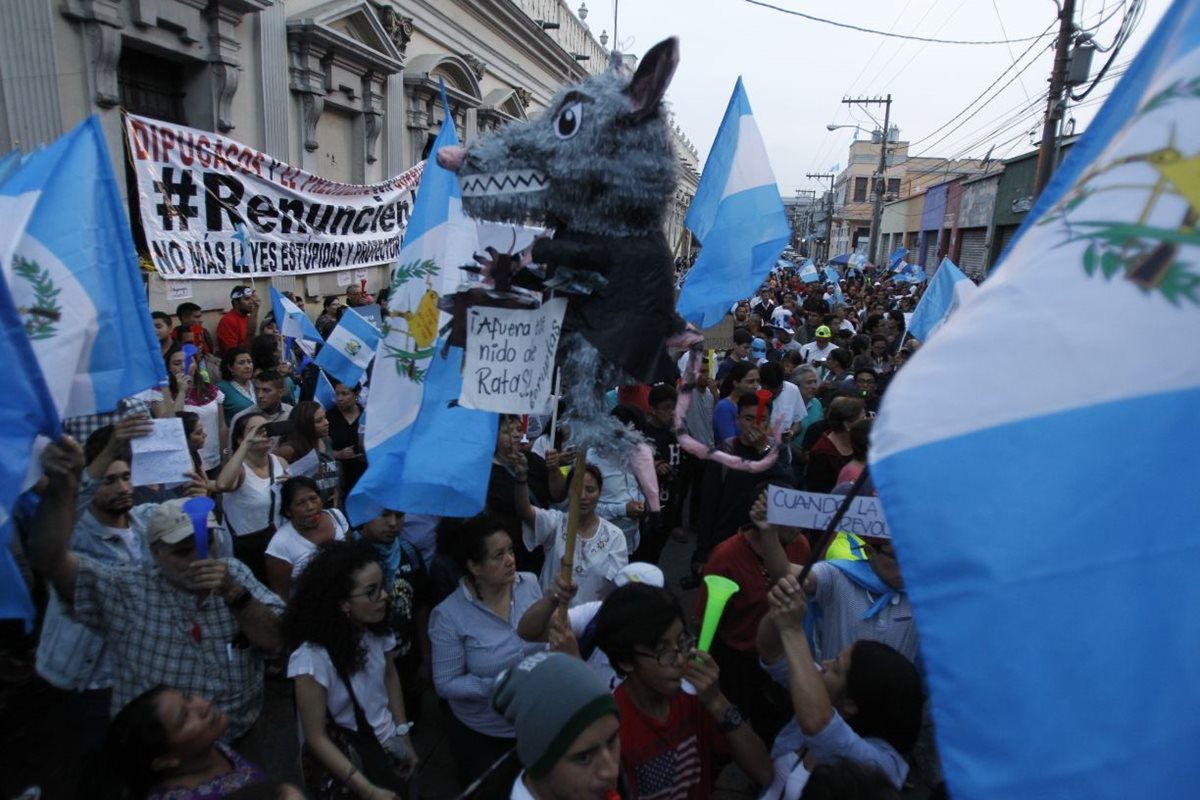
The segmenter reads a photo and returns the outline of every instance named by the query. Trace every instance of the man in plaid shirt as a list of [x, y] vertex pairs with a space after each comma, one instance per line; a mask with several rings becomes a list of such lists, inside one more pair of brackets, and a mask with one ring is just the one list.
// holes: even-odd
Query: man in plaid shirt
[[[37, 532], [30, 544], [30, 560], [36, 571], [50, 578], [60, 598], [75, 618], [100, 632], [111, 655], [114, 681], [111, 713], [115, 712], [140, 693], [161, 684], [209, 698], [232, 719], [227, 736], [235, 740], [246, 734], [261, 712], [263, 695], [262, 657], [282, 650], [281, 615], [284, 603], [256, 580], [244, 565], [215, 551], [199, 559], [191, 521], [182, 510], [182, 499], [164, 503], [154, 511], [144, 529], [152, 563], [123, 565], [103, 564], [68, 549], [83, 462], [83, 451], [75, 441], [67, 437], [47, 446], [42, 463], [49, 481], [32, 528]], [[212, 550], [217, 550], [215, 531]]]

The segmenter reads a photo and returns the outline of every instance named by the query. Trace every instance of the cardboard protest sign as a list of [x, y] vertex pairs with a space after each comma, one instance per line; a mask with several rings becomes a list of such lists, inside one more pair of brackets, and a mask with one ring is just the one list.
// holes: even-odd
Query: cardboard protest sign
[[[806, 492], [771, 485], [768, 496], [768, 523], [823, 530], [828, 524], [845, 498], [841, 495]], [[837, 530], [861, 536], [880, 537], [890, 537], [890, 531], [877, 497], [855, 496], [838, 526]]]
[[566, 299], [556, 298], [533, 310], [472, 306], [468, 311], [468, 327], [463, 372], [463, 386], [459, 401], [464, 407], [501, 413], [524, 414], [540, 413], [548, 403], [554, 372], [555, 357], [567, 303]]
[[215, 279], [308, 274], [395, 262], [424, 163], [377, 185], [352, 185], [327, 180], [215, 133], [127, 114], [125, 124], [130, 156], [136, 176], [141, 220], [152, 261], [160, 274], [167, 279]]

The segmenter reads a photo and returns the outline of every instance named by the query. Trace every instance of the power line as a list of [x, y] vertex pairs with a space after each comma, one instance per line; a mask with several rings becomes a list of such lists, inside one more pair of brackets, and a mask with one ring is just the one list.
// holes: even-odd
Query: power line
[[[1008, 35], [997, 4], [996, 0], [992, 0], [993, 8], [1002, 33], [1006, 38]], [[1021, 89], [1027, 100], [1029, 99], [1028, 91], [1022, 79], [1020, 82]], [[1006, 48], [1014, 62], [1020, 59], [1012, 55], [1013, 51], [1011, 45], [1006, 45]]]
[[[953, 123], [969, 110], [1006, 76], [1008, 72], [1016, 67], [1020, 62], [1026, 56], [1037, 46], [1039, 40], [1043, 38], [1054, 26], [1056, 22], [1051, 22], [1038, 39], [1034, 41], [990, 84], [977, 96], [966, 105], [963, 109], [952, 116], [949, 120], [929, 134], [909, 144], [911, 146], [924, 141], [932, 137]], [[1017, 74], [1018, 79], [1022, 72], [1029, 68], [1035, 62], [1031, 62]], [[1011, 79], [1003, 88], [1005, 88], [1012, 83]], [[986, 102], [977, 112], [988, 105]], [[968, 116], [967, 120], [963, 120], [961, 125], [971, 118]], [[998, 96], [1000, 92], [995, 95]]]
[[1068, 92], [1070, 99], [1078, 102], [1086, 98], [1104, 77], [1141, 19], [1144, 8], [1143, 0], [1132, 0], [1130, 5], [1112, 44], [1111, 51], [1108, 58], [1091, 84], [1082, 93]]
[[[921, 44], [903, 66], [889, 77], [889, 83], [885, 84], [885, 88], [890, 88], [894, 83], [912, 64], [929, 45], [929, 41]], [[956, 8], [948, 15], [943, 20], [943, 21], [933, 33], [934, 37], [941, 32], [959, 12], [968, 0], [962, 0]], [[883, 73], [882, 69], [879, 74]]]
[[[851, 91], [856, 91], [858, 80], [863, 76], [887, 40], [881, 39], [877, 46], [868, 59], [864, 63], [862, 68], [858, 74], [850, 83]], [[901, 20], [912, 2], [912, 0], [907, 0], [904, 6], [891, 25], [893, 29]]]
[[986, 102], [979, 106], [956, 125], [930, 145], [925, 152], [942, 142], [956, 131], [958, 130], [985, 108], [1009, 86], [1017, 80], [1021, 74], [1029, 69], [1037, 62], [1035, 58], [1014, 75], [1010, 80], [997, 90], [993, 96]]
[[817, 22], [860, 32], [894, 38], [940, 44], [963, 45], [994, 45], [1029, 42], [1041, 37], [1032, 37], [997, 40], [959, 40], [930, 38], [871, 29], [818, 17], [794, 10], [783, 8], [758, 0], [744, 0], [748, 3]]

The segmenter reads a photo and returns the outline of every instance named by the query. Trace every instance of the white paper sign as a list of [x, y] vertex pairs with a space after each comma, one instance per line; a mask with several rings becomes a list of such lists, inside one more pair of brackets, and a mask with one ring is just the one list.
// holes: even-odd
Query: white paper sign
[[368, 271], [364, 269], [358, 269], [353, 271], [353, 278], [354, 282], [361, 285], [364, 281], [368, 280]]
[[[836, 495], [798, 491], [771, 485], [768, 496], [768, 523], [823, 530], [828, 524], [845, 498], [841, 495]], [[890, 537], [890, 532], [880, 504], [877, 498], [868, 496], [857, 496], [852, 500], [849, 508], [838, 525], [838, 530], [862, 536], [879, 537]]]
[[153, 419], [153, 430], [147, 436], [131, 439], [131, 447], [133, 456], [132, 481], [135, 486], [154, 484], [176, 485], [187, 480], [186, 475], [195, 469], [188, 448], [182, 420], [178, 418]]
[[352, 270], [344, 270], [337, 273], [337, 285], [340, 287], [345, 287], [351, 285], [353, 278]]
[[536, 414], [545, 407], [551, 391], [556, 353], [567, 302], [565, 298], [556, 298], [533, 310], [473, 307], [468, 310], [468, 328], [463, 373], [463, 387], [459, 400], [464, 407], [510, 414]]
[[167, 283], [168, 289], [168, 296], [170, 300], [175, 301], [187, 300], [193, 298], [193, 290], [191, 281], [171, 281]]
[[288, 472], [290, 476], [316, 477], [320, 463], [317, 449], [313, 448], [303, 457], [288, 465]]

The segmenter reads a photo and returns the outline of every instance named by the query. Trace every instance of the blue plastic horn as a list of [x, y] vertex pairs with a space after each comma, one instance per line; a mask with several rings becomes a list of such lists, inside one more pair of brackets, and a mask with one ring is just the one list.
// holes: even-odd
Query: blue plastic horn
[[182, 505], [182, 509], [192, 520], [198, 558], [203, 559], [208, 558], [209, 545], [208, 528], [208, 516], [215, 506], [213, 499], [208, 497], [195, 497], [189, 499]]
[[191, 365], [197, 352], [197, 347], [193, 344], [183, 344], [181, 349], [185, 356], [185, 361], [184, 374], [186, 375], [190, 370]]

